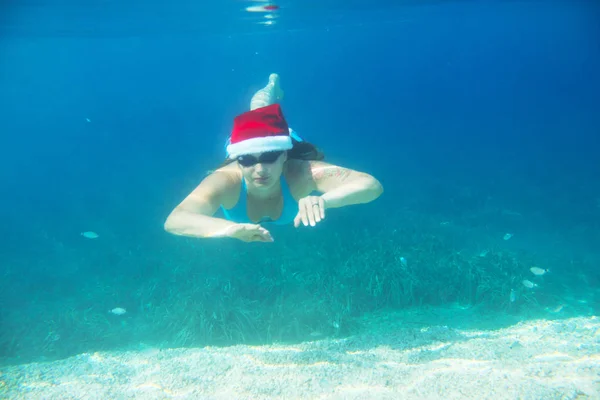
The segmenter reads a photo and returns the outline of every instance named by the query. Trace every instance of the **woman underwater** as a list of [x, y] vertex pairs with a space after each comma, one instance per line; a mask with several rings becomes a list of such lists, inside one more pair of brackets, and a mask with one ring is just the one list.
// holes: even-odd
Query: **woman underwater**
[[[164, 226], [167, 232], [179, 235], [203, 238], [218, 238], [229, 237], [248, 242], [273, 242], [270, 232], [260, 223], [288, 224], [314, 226], [325, 218], [327, 210], [351, 205], [371, 202], [383, 193], [382, 184], [371, 175], [323, 162], [324, 157], [315, 146], [299, 138], [288, 126], [279, 104], [283, 95], [277, 74], [271, 74], [267, 86], [260, 90], [252, 97], [250, 110], [234, 118], [233, 129], [227, 147], [227, 158], [222, 166], [206, 177], [169, 215]], [[224, 219], [214, 216], [219, 209], [223, 211]]]

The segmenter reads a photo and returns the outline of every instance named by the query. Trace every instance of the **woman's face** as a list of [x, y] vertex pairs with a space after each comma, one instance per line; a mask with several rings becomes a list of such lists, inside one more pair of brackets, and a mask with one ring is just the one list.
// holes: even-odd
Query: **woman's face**
[[249, 184], [262, 189], [266, 189], [275, 185], [278, 181], [283, 171], [284, 164], [287, 159], [287, 152], [267, 152], [265, 153], [256, 153], [240, 156], [237, 160], [242, 172], [243, 176]]

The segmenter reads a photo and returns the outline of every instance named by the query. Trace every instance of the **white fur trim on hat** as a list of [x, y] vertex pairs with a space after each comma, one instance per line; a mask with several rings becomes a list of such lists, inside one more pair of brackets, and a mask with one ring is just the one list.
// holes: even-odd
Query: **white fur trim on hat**
[[272, 151], [282, 151], [291, 149], [293, 146], [292, 140], [290, 136], [272, 136], [268, 137], [262, 137], [249, 139], [236, 143], [227, 145], [227, 152], [230, 158], [236, 158], [241, 155], [255, 153], [260, 153]]

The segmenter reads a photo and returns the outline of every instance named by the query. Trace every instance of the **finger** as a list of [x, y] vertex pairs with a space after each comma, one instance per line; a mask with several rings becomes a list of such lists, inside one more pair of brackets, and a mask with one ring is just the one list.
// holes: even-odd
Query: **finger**
[[316, 225], [315, 218], [315, 210], [317, 209], [318, 205], [319, 204], [315, 204], [315, 201], [311, 199], [308, 205], [307, 214], [308, 219], [311, 226], [315, 226]]
[[318, 204], [314, 206], [313, 207], [313, 212], [315, 223], [315, 225], [321, 222], [321, 217], [320, 208]]
[[319, 198], [315, 197], [315, 199], [313, 203], [315, 203], [312, 208], [314, 216], [315, 221], [317, 224], [321, 222], [322, 218], [321, 202], [320, 202]]
[[319, 206], [321, 219], [324, 219], [325, 217], [325, 203], [323, 198], [321, 197], [319, 197]]
[[315, 220], [318, 224], [319, 223], [323, 220], [324, 216], [324, 200], [319, 196], [315, 196], [313, 202], [317, 204], [313, 208]]
[[294, 227], [298, 228], [301, 222], [301, 216], [299, 212], [294, 219]]
[[301, 206], [300, 209], [300, 213], [303, 225], [306, 226], [308, 226], [309, 220], [308, 222], [307, 211], [307, 207], [309, 203], [307, 201], [303, 201]]
[[264, 228], [262, 228], [261, 231], [262, 235], [265, 240], [265, 241], [272, 242], [275, 240], [273, 238], [269, 231]]
[[308, 221], [308, 225], [313, 226], [314, 226], [314, 214], [312, 202], [309, 199], [306, 203], [306, 218]]
[[261, 241], [262, 242], [272, 241], [272, 238], [270, 238], [270, 233], [264, 228], [258, 224], [244, 224], [244, 228], [247, 234], [245, 236], [244, 241], [249, 242]]

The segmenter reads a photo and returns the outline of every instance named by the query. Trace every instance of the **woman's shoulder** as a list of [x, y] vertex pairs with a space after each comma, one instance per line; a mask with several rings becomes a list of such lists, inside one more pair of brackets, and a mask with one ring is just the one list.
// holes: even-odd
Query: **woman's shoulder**
[[222, 203], [226, 206], [233, 201], [236, 202], [239, 196], [241, 180], [242, 180], [241, 171], [233, 164], [229, 164], [213, 171], [204, 179], [209, 179], [217, 184], [221, 193]]
[[310, 161], [306, 160], [289, 159], [286, 163], [284, 172], [286, 179], [296, 181], [300, 179], [304, 179], [310, 172], [311, 168]]
[[311, 181], [314, 180], [315, 174], [322, 170], [322, 169], [332, 165], [323, 161], [317, 160], [298, 160], [294, 159], [287, 162], [286, 173], [286, 178], [297, 180], [307, 180]]
[[322, 186], [328, 182], [337, 182], [338, 184], [347, 179], [347, 177], [354, 172], [350, 169], [319, 160], [290, 160], [285, 177], [289, 182], [295, 198], [297, 193], [301, 198], [315, 191], [321, 191], [317, 188]]
[[227, 164], [218, 168], [218, 169], [214, 170], [213, 173], [224, 173], [228, 175], [237, 176], [241, 176], [241, 173], [235, 162], [234, 162]]
[[285, 178], [288, 183], [293, 196], [296, 198], [300, 198], [306, 196], [316, 189], [312, 175], [313, 161], [307, 160], [299, 160], [294, 159], [286, 161], [286, 168], [284, 174]]

